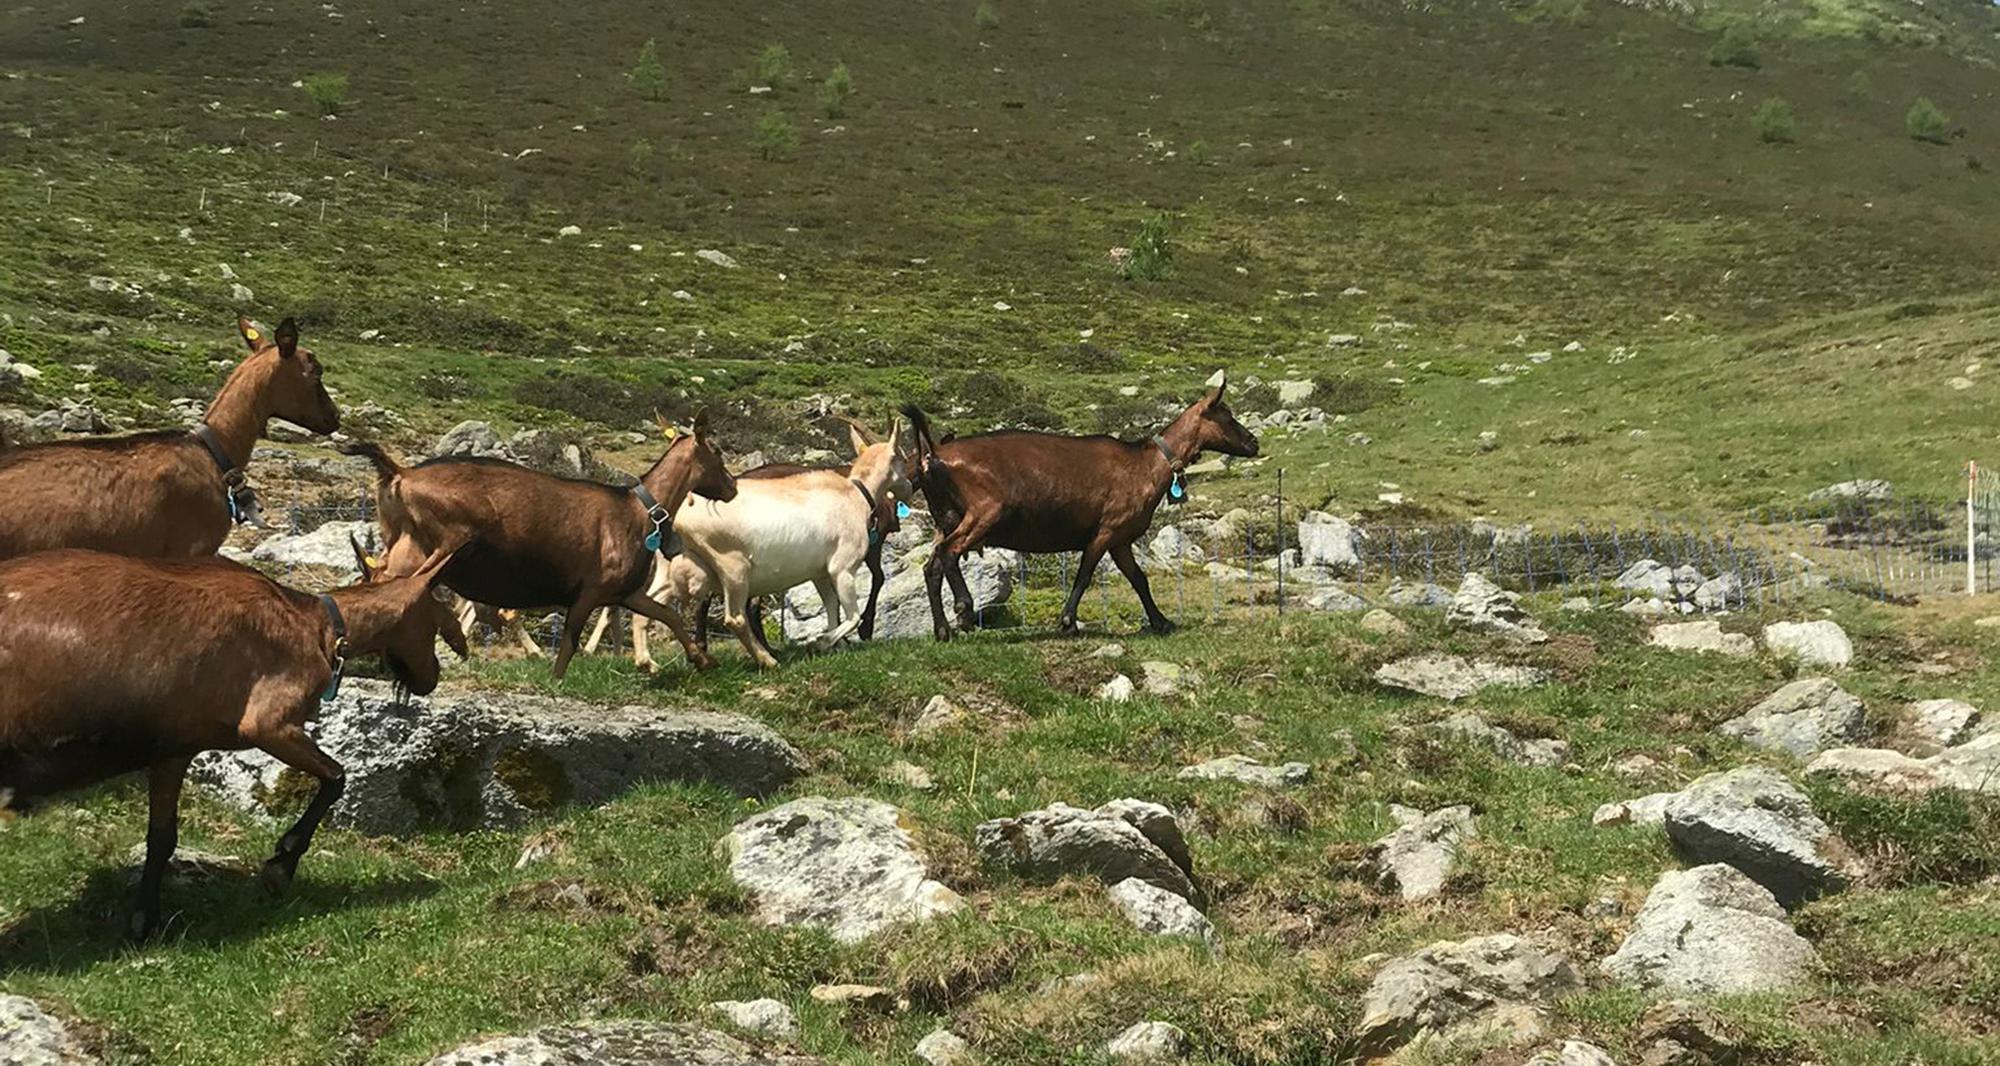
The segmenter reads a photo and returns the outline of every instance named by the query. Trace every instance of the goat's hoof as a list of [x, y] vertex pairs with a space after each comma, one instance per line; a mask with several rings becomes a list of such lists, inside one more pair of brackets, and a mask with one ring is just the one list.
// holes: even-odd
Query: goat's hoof
[[270, 859], [260, 868], [258, 879], [261, 886], [267, 894], [274, 896], [282, 895], [289, 890], [295, 875], [295, 865], [286, 863], [279, 858]]
[[934, 636], [937, 641], [942, 642], [950, 642], [954, 637], [954, 632], [949, 626], [943, 625], [934, 626]]
[[1165, 636], [1176, 632], [1179, 627], [1169, 620], [1162, 618], [1148, 624], [1150, 629], [1155, 635]]
[[159, 932], [160, 920], [158, 910], [140, 908], [132, 911], [128, 919], [126, 934], [132, 942], [146, 942]]
[[654, 660], [646, 659], [637, 662], [635, 665], [640, 672], [650, 675], [659, 673], [659, 666]]
[[701, 671], [707, 671], [715, 669], [718, 665], [716, 660], [705, 652], [688, 657], [694, 668]]

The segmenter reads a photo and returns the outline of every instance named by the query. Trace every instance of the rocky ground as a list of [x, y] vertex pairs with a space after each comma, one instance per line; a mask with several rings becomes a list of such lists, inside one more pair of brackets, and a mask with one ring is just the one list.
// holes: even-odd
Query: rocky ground
[[289, 900], [257, 896], [248, 873], [304, 790], [259, 756], [212, 756], [199, 768], [163, 942], [125, 949], [114, 920], [140, 822], [137, 790], [119, 786], [0, 829], [0, 923], [8, 966], [0, 1042], [14, 1062], [282, 1062], [351, 1061], [467, 1063], [1154, 1062], [1307, 1063], [1378, 1057], [1413, 1063], [1989, 1062], [2000, 1027], [2000, 898], [2000, 733], [1990, 715], [1996, 628], [1975, 613], [1893, 609], [1836, 599], [1770, 616], [1723, 612], [1684, 622], [1515, 595], [1471, 574], [1455, 589], [1353, 587], [1361, 609], [1203, 627], [1174, 637], [1063, 640], [1007, 629], [945, 647], [903, 639], [792, 660], [779, 674], [643, 675], [606, 656], [583, 661], [560, 688], [530, 659], [459, 666], [440, 695], [398, 707], [383, 685], [352, 681], [317, 728], [352, 780]]

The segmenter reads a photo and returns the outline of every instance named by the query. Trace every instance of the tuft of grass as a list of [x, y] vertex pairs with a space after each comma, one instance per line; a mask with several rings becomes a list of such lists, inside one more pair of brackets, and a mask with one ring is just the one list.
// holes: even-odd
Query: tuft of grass
[[753, 84], [777, 87], [793, 78], [792, 58], [788, 48], [782, 44], [766, 45], [754, 58], [752, 65]]
[[190, 29], [210, 27], [213, 23], [214, 11], [209, 4], [196, 0], [186, 4], [180, 9], [177, 20], [179, 27]]
[[1725, 29], [1722, 35], [1708, 52], [1708, 62], [1714, 66], [1729, 66], [1754, 69], [1762, 65], [1756, 35], [1748, 26], [1741, 23], [1733, 23]]
[[1764, 100], [1756, 109], [1752, 117], [1752, 124], [1761, 140], [1766, 143], [1789, 143], [1795, 138], [1796, 124], [1791, 105], [1783, 97], [1771, 97]]
[[666, 94], [666, 75], [664, 67], [659, 57], [656, 39], [648, 38], [642, 47], [633, 68], [627, 75], [634, 89], [642, 98], [656, 102], [663, 100]]
[[1000, 24], [1000, 16], [990, 0], [982, 0], [975, 9], [974, 20], [976, 27], [986, 30], [996, 29]]
[[322, 115], [337, 115], [347, 102], [348, 80], [345, 74], [321, 73], [308, 76], [303, 81], [304, 90]]
[[800, 141], [797, 129], [792, 120], [781, 111], [771, 109], [762, 113], [755, 122], [752, 133], [752, 146], [759, 157], [767, 161], [789, 158], [798, 148]]
[[846, 104], [853, 91], [852, 78], [845, 63], [835, 66], [818, 87], [818, 100], [825, 116], [830, 119], [837, 119], [845, 114]]
[[1948, 116], [1927, 97], [1918, 97], [1905, 114], [1905, 130], [1912, 139], [1929, 143], [1943, 144], [1948, 142], [1950, 135], [1950, 124]]
[[640, 137], [633, 142], [628, 152], [628, 167], [636, 175], [643, 175], [650, 171], [655, 149], [653, 142], [648, 138]]
[[1165, 212], [1157, 212], [1143, 221], [1126, 255], [1118, 265], [1119, 276], [1127, 280], [1153, 281], [1169, 277], [1173, 272], [1174, 251], [1171, 236], [1171, 220]]

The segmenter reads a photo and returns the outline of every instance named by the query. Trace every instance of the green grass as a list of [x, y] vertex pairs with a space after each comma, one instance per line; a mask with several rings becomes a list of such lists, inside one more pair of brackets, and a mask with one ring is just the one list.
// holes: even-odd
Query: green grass
[[[1, 985], [85, 1017], [121, 1062], [150, 1056], [232, 1063], [343, 1062], [408, 1062], [470, 1037], [593, 1013], [694, 1020], [709, 1000], [774, 995], [801, 1010], [806, 1048], [847, 1063], [897, 1057], [933, 1025], [950, 1024], [1003, 1062], [1069, 1062], [1143, 1015], [1187, 1028], [1206, 1062], [1310, 1063], [1343, 1044], [1372, 951], [1400, 952], [1437, 938], [1525, 928], [1562, 942], [1582, 969], [1617, 946], [1619, 920], [1580, 918], [1586, 904], [1607, 892], [1634, 904], [1673, 858], [1658, 832], [1592, 829], [1592, 809], [1744, 758], [1709, 727], [1784, 680], [1763, 663], [1683, 658], [1637, 646], [1638, 626], [1622, 615], [1563, 616], [1536, 603], [1563, 635], [1563, 683], [1479, 700], [1478, 711], [1521, 732], [1553, 732], [1573, 742], [1571, 769], [1521, 769], [1414, 729], [1443, 708], [1376, 688], [1366, 678], [1375, 663], [1416, 648], [1485, 649], [1417, 611], [1414, 636], [1386, 641], [1333, 618], [1198, 625], [1171, 638], [1127, 637], [1123, 659], [1090, 659], [1096, 640], [1055, 640], [1039, 629], [999, 630], [943, 647], [919, 640], [788, 659], [781, 673], [754, 676], [733, 647], [716, 673], [645, 676], [612, 657], [582, 658], [560, 685], [535, 661], [481, 661], [451, 670], [452, 683], [546, 692], [601, 702], [713, 706], [762, 718], [807, 752], [814, 770], [780, 796], [871, 794], [905, 807], [938, 874], [972, 903], [966, 916], [844, 948], [815, 933], [759, 927], [710, 848], [752, 805], [701, 787], [657, 786], [523, 830], [381, 839], [324, 833], [290, 898], [266, 900], [246, 877], [168, 889], [173, 923], [163, 943], [131, 949], [118, 941], [122, 855], [142, 834], [142, 792], [123, 784], [8, 826], [0, 860]], [[2000, 990], [1986, 945], [2000, 919], [1980, 868], [1925, 862], [1810, 906], [1799, 921], [1828, 959], [1824, 978], [1797, 993], [1725, 1005], [1761, 1046], [1830, 1063], [1888, 1062], [1919, 1048], [1934, 1061], [1971, 1062]], [[968, 844], [977, 822], [1062, 800], [1089, 805], [1130, 794], [1188, 812], [1196, 863], [1230, 950], [1219, 964], [1133, 934], [1093, 884], [1030, 885], [979, 865]], [[1387, 804], [1475, 804], [1481, 833], [1441, 907], [1400, 907], [1350, 870], [1359, 848], [1388, 829]], [[1238, 813], [1245, 789], [1176, 780], [1179, 765], [1258, 746], [1316, 766], [1295, 832], [1266, 829]], [[1842, 682], [1879, 711], [1909, 692], [1904, 621], [1880, 608], [1841, 607], [1838, 616], [1859, 637], [1863, 665]], [[1110, 673], [1154, 657], [1184, 663], [1208, 678], [1195, 698], [1103, 707], [1083, 695]], [[979, 694], [1020, 711], [1018, 722], [915, 739], [899, 727], [937, 691]], [[1928, 854], [1938, 812], [1891, 817], [1819, 798], [1872, 854]], [[260, 858], [276, 830], [192, 800], [183, 837], [190, 845]], [[1629, 1040], [1632, 997], [1602, 989], [1563, 1004], [1566, 1025], [1618, 1052]], [[811, 985], [838, 980], [886, 985], [913, 1000], [907, 1014], [842, 1018], [806, 999]], [[1990, 808], [1957, 830], [1961, 854], [2000, 862]], [[938, 783], [930, 793], [886, 783], [885, 768], [901, 759], [928, 767]], [[1634, 751], [1663, 759], [1659, 780], [1623, 781], [1608, 767]], [[522, 872], [511, 868], [525, 838], [539, 833], [560, 842], [556, 858]], [[1052, 997], [1036, 993], [1045, 980], [1090, 969], [1107, 982]], [[1974, 673], [1925, 690], [1974, 693], [1997, 680], [1987, 658]], [[1991, 654], [1991, 631], [1945, 627], [1961, 654]], [[575, 880], [593, 902], [579, 912], [553, 900], [555, 890]], [[1880, 1027], [1815, 1025], [1828, 1011]]]

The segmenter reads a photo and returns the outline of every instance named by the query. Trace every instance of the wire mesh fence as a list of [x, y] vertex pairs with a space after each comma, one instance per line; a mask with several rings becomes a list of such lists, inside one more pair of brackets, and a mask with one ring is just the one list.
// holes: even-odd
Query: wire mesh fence
[[[1247, 511], [1217, 519], [1163, 510], [1136, 552], [1160, 609], [1178, 622], [1366, 608], [1375, 605], [1443, 604], [1466, 573], [1479, 573], [1507, 589], [1662, 615], [1695, 614], [1782, 606], [1816, 590], [1830, 589], [1895, 603], [1991, 589], [2000, 545], [2000, 481], [1970, 466], [1961, 492], [1929, 498], [1897, 495], [1881, 483], [1857, 482], [1786, 508], [1767, 508], [1732, 519], [1657, 516], [1641, 522], [1578, 523], [1560, 528], [1468, 521], [1428, 524], [1349, 522], [1285, 499], [1281, 476], [1261, 515]], [[975, 606], [982, 625], [1056, 625], [1080, 563], [1077, 553], [1025, 555], [993, 549], [965, 564], [986, 574], [973, 585], [988, 595]], [[1077, 616], [1084, 626], [1113, 630], [1143, 624], [1144, 612], [1125, 578], [1108, 559], [1095, 568]], [[887, 550], [888, 599], [924, 597], [919, 571], [931, 533], [919, 517]], [[293, 531], [309, 531], [331, 521], [372, 521], [372, 497], [357, 495], [288, 508], [283, 516]], [[557, 633], [552, 619], [532, 622], [538, 638], [553, 646]], [[778, 617], [802, 617], [794, 601], [772, 602]], [[624, 648], [626, 626], [612, 626], [611, 647]], [[928, 621], [927, 603], [911, 609]], [[805, 626], [780, 625], [796, 635]]]

